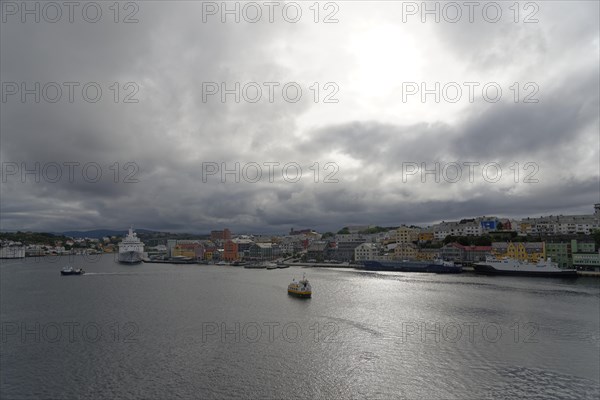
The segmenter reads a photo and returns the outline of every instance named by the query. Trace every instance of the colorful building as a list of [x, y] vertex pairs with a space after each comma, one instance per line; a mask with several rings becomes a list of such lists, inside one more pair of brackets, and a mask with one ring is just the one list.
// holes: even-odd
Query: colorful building
[[354, 249], [354, 260], [358, 262], [369, 260], [375, 260], [379, 259], [379, 256], [381, 252], [381, 248], [378, 244], [374, 243], [363, 243], [359, 245]]
[[456, 243], [450, 243], [446, 245], [439, 250], [440, 257], [446, 260], [462, 263], [476, 263], [485, 260], [486, 256], [492, 253], [492, 246], [465, 246], [455, 242]]
[[418, 240], [421, 242], [433, 241], [435, 237], [433, 231], [421, 231], [418, 235]]
[[226, 228], [227, 229], [221, 230], [215, 230], [211, 231], [211, 240], [230, 240], [231, 238], [231, 234], [230, 230]]
[[394, 250], [394, 258], [400, 260], [413, 260], [417, 258], [418, 250], [417, 246], [412, 243], [399, 243]]
[[411, 243], [418, 240], [419, 235], [419, 231], [416, 229], [405, 227], [403, 226], [394, 231], [393, 236], [393, 240], [397, 243]]
[[595, 243], [591, 242], [579, 242], [574, 239], [570, 241], [552, 242], [546, 242], [546, 255], [559, 264], [560, 267], [565, 268], [571, 268], [575, 266], [594, 266], [595, 252]]
[[204, 246], [199, 243], [189, 243], [187, 244], [179, 244], [175, 245], [172, 249], [172, 257], [188, 257], [194, 259], [204, 259]]
[[516, 242], [492, 242], [492, 254], [496, 257], [500, 258], [505, 257], [536, 263], [541, 259], [545, 259], [546, 255], [545, 246], [545, 242], [530, 242], [526, 243]]
[[240, 259], [239, 252], [239, 247], [237, 243], [231, 240], [227, 240], [224, 244], [223, 251], [223, 259], [226, 261], [235, 261]]
[[419, 249], [416, 258], [419, 260], [427, 261], [431, 261], [439, 257], [439, 253], [440, 249], [432, 248], [422, 248], [424, 249]]
[[572, 257], [573, 267], [579, 268], [587, 270], [591, 270], [600, 271], [600, 251], [593, 253], [573, 253]]

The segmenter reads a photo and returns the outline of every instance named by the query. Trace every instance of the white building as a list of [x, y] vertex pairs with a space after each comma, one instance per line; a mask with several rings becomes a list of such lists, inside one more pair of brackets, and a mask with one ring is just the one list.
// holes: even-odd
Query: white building
[[380, 246], [375, 243], [362, 243], [354, 249], [355, 261], [358, 262], [368, 260], [373, 260], [378, 259], [380, 252]]
[[524, 228], [525, 233], [535, 235], [542, 234], [540, 235], [563, 234], [589, 234], [596, 229], [600, 229], [600, 202], [594, 205], [595, 210], [594, 214], [584, 215], [571, 215], [545, 216], [537, 218], [526, 218], [522, 220], [520, 225]]
[[458, 236], [481, 236], [483, 232], [481, 222], [477, 219], [472, 220], [468, 220], [449, 222], [443, 222], [439, 224], [433, 225], [434, 239], [440, 241], [445, 239], [447, 235]]

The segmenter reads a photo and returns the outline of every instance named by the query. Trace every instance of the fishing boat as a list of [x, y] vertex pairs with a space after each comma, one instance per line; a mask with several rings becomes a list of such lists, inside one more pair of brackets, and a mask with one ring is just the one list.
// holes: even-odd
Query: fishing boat
[[299, 281], [294, 280], [288, 286], [288, 295], [296, 296], [303, 298], [310, 298], [312, 295], [312, 288], [310, 284], [303, 273], [303, 278]]

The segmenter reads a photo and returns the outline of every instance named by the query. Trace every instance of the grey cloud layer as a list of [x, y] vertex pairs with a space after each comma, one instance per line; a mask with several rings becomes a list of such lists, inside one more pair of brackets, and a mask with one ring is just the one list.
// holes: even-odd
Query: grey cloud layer
[[[84, 101], [57, 104], [10, 101], [1, 104], [1, 162], [96, 162], [103, 166], [104, 179], [97, 183], [58, 181], [25, 184], [12, 178], [1, 184], [1, 228], [46, 230], [116, 228], [131, 224], [152, 229], [203, 231], [224, 225], [238, 231], [287, 231], [291, 226], [335, 229], [348, 224], [422, 223], [476, 215], [522, 216], [549, 213], [587, 212], [599, 200], [599, 121], [598, 4], [587, 2], [542, 5], [539, 24], [532, 26], [479, 23], [415, 25], [417, 43], [425, 50], [441, 49], [424, 68], [434, 81], [445, 75], [447, 66], [463, 72], [452, 80], [465, 81], [496, 77], [507, 82], [536, 80], [540, 85], [539, 104], [513, 103], [509, 91], [498, 104], [479, 101], [452, 109], [433, 103], [415, 105], [425, 117], [397, 119], [376, 111], [367, 119], [355, 117], [361, 113], [361, 99], [344, 97], [352, 88], [341, 86], [339, 105], [314, 104], [307, 87], [316, 81], [337, 80], [347, 83], [356, 65], [347, 36], [376, 24], [398, 26], [397, 10], [372, 10], [367, 3], [341, 3], [340, 24], [325, 27], [305, 20], [298, 24], [202, 24], [199, 3], [140, 3], [139, 23], [128, 25], [103, 20], [100, 24], [2, 24], [0, 68], [3, 82], [96, 81], [105, 89], [103, 100], [93, 105]], [[468, 182], [438, 184], [402, 181], [402, 162], [499, 162], [506, 168], [513, 162], [539, 164], [539, 184]], [[300, 82], [305, 90], [302, 100], [292, 105], [283, 101], [257, 103], [202, 101], [202, 82]], [[270, 162], [298, 162], [304, 168], [301, 182], [268, 181], [265, 175], [259, 183], [202, 181], [202, 162]], [[137, 104], [112, 103], [107, 87], [114, 82], [136, 82], [140, 89]], [[134, 162], [139, 166], [138, 183], [113, 183], [108, 167], [114, 163]], [[324, 162], [337, 162], [339, 183], [322, 183]], [[399, 116], [408, 108], [397, 97], [375, 99], [396, 106]], [[315, 183], [309, 165], [320, 162], [320, 183]], [[385, 50], [402, 53], [403, 48]]]

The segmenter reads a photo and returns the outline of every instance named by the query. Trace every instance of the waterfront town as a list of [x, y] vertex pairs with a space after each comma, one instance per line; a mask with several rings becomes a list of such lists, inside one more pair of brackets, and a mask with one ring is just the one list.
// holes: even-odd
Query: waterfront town
[[[350, 265], [369, 260], [415, 260], [430, 261], [439, 258], [467, 266], [485, 260], [485, 256], [506, 257], [535, 263], [550, 257], [561, 268], [573, 268], [600, 272], [600, 203], [594, 205], [594, 212], [587, 215], [552, 215], [519, 219], [480, 216], [456, 221], [444, 221], [427, 227], [405, 226], [386, 227], [365, 225], [344, 227], [337, 232], [317, 232], [312, 229], [292, 229], [285, 235], [235, 234], [228, 229], [214, 230], [207, 235], [177, 234], [148, 231], [138, 234], [145, 244], [148, 262], [168, 262], [172, 260], [206, 263], [228, 263], [245, 260], [260, 261], [287, 259], [299, 262]], [[18, 258], [54, 255], [116, 253], [122, 236], [80, 237], [40, 233], [5, 233], [0, 233], [1, 245], [0, 258]]]

